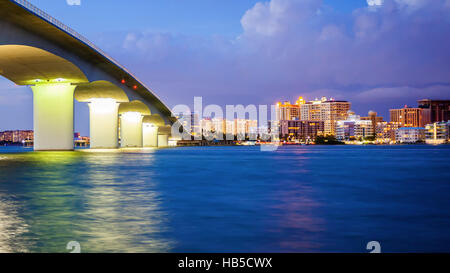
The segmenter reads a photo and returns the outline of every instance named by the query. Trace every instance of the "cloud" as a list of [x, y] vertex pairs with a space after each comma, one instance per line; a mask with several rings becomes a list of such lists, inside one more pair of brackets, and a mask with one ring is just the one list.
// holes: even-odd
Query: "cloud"
[[257, 2], [254, 7], [248, 10], [241, 19], [241, 23], [245, 33], [252, 33], [265, 35], [269, 36], [278, 33], [286, 31], [297, 25], [303, 21], [317, 14], [322, 1], [312, 0], [273, 0], [269, 2]]
[[81, 4], [81, 0], [66, 0], [66, 3], [71, 6], [75, 5], [80, 6]]
[[355, 95], [356, 99], [375, 101], [400, 100], [407, 97], [419, 97], [435, 99], [440, 99], [441, 95], [446, 93], [450, 95], [450, 85], [431, 85], [433, 86], [421, 87], [412, 87], [408, 86], [392, 87], [382, 87], [365, 90]]
[[[376, 99], [390, 95], [392, 99], [413, 101], [431, 92], [435, 97], [449, 98], [450, 70], [450, 0], [367, 0], [367, 7], [357, 9], [346, 15], [340, 14], [319, 0], [272, 0], [257, 3], [241, 17], [242, 33], [237, 37], [176, 35], [171, 33], [139, 32], [123, 33], [122, 43], [109, 49], [121, 62], [137, 71], [137, 75], [147, 81], [164, 100], [174, 104], [191, 102], [194, 96], [203, 96], [205, 103], [233, 104], [272, 103], [279, 99], [293, 98], [306, 94], [307, 99], [324, 95], [350, 100], [356, 105], [361, 105], [367, 109], [387, 107]], [[441, 86], [432, 91], [423, 86]]]
[[367, 4], [370, 6], [381, 6], [383, 4], [383, 0], [367, 0]]

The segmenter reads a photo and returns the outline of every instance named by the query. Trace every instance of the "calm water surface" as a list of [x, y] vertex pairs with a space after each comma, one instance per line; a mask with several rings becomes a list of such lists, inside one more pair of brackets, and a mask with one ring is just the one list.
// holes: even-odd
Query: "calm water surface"
[[23, 148], [0, 147], [0, 252], [67, 252], [66, 243], [74, 240], [80, 242], [82, 252], [365, 252], [366, 243], [373, 240], [379, 241], [384, 252], [413, 251], [425, 252], [450, 251], [450, 145], [442, 146], [411, 145], [407, 146], [311, 146], [283, 147], [275, 152], [261, 152], [258, 147], [194, 147], [170, 149], [118, 152], [31, 152]]

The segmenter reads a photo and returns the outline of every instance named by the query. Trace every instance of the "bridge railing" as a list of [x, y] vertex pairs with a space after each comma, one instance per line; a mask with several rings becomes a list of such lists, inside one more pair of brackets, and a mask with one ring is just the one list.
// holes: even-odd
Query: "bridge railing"
[[86, 44], [107, 58], [116, 65], [124, 70], [131, 75], [133, 75], [129, 71], [122, 66], [114, 59], [99, 48], [85, 37], [78, 33], [74, 30], [48, 14], [42, 10], [38, 8], [29, 2], [25, 0], [11, 0], [17, 3], [23, 7], [56, 26], [62, 30]]

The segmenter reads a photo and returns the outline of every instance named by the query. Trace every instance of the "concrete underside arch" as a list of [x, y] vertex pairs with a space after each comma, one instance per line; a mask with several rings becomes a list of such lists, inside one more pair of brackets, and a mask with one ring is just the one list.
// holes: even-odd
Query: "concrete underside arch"
[[132, 112], [139, 113], [143, 116], [147, 115], [151, 115], [151, 111], [150, 111], [149, 107], [142, 102], [138, 100], [136, 100], [129, 102], [125, 103], [121, 103], [119, 109], [119, 114], [123, 114], [128, 112]]
[[143, 118], [143, 123], [146, 123], [151, 124], [157, 127], [161, 127], [166, 125], [165, 124], [164, 120], [160, 115], [156, 114], [151, 114], [153, 115], [145, 115]]
[[63, 58], [42, 49], [34, 47], [21, 45], [0, 45], [0, 74], [10, 80], [19, 85], [29, 85], [53, 83], [87, 83], [88, 80], [84, 73], [74, 64]]
[[128, 96], [126, 94], [123, 89], [108, 81], [100, 80], [102, 81], [96, 81], [89, 83], [84, 84], [80, 84], [76, 87], [74, 96], [77, 101], [84, 102], [89, 102], [95, 99], [112, 99], [120, 103], [125, 102], [129, 102]]

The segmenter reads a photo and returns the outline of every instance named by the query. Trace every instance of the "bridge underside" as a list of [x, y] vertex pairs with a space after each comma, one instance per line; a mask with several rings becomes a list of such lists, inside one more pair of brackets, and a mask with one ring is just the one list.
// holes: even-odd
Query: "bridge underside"
[[35, 47], [20, 45], [0, 45], [0, 74], [12, 81], [18, 85], [29, 85], [59, 83], [85, 83], [89, 82], [84, 73], [75, 65], [65, 59], [44, 50]]
[[[120, 143], [120, 147], [146, 147], [168, 146], [164, 138], [158, 143], [158, 128], [165, 126], [164, 120], [157, 114], [151, 115], [150, 109], [143, 102], [136, 100], [131, 102], [123, 89], [107, 81], [99, 81], [89, 82], [86, 76], [76, 65], [61, 57], [41, 49], [29, 46], [19, 45], [0, 45], [0, 74], [18, 85], [30, 86], [33, 92], [33, 98], [34, 146], [35, 150], [73, 150], [74, 122], [74, 112], [73, 103], [74, 99], [88, 103], [90, 112], [90, 124], [91, 148], [118, 148]], [[151, 118], [146, 118], [145, 126], [143, 126], [144, 116]], [[154, 129], [149, 136], [149, 127]]]

